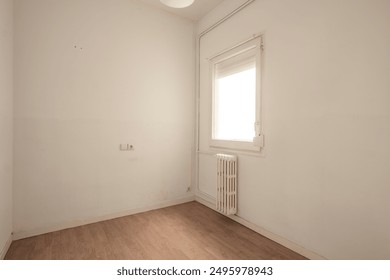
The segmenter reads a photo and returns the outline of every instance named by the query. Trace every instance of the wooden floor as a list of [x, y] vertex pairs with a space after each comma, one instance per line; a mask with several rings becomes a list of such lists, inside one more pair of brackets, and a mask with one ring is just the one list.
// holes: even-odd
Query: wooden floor
[[73, 228], [16, 241], [14, 241], [6, 255], [6, 259], [58, 259], [87, 260], [104, 259], [108, 260], [123, 259], [151, 260], [160, 259], [242, 259], [305, 259], [302, 256], [272, 241], [196, 202], [192, 202], [166, 208]]

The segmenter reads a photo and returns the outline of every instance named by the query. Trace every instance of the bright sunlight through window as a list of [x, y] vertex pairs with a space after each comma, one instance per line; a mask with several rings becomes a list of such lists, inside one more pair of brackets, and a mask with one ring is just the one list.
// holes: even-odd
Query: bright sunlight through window
[[221, 78], [217, 78], [216, 83], [215, 101], [214, 138], [217, 139], [224, 140], [245, 141], [252, 142], [254, 135], [254, 125], [256, 118], [256, 70], [254, 65], [250, 69]]
[[240, 150], [259, 151], [263, 145], [263, 135], [261, 134], [260, 105], [260, 83], [261, 71], [260, 67], [261, 49], [262, 44], [261, 37], [257, 37], [241, 44], [218, 55], [211, 59], [212, 103], [212, 110], [210, 146], [220, 148], [224, 148]]

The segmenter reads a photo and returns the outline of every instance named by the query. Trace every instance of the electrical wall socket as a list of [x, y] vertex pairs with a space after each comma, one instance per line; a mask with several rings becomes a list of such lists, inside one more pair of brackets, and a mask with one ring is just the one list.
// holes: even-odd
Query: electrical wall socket
[[120, 144], [120, 151], [129, 151], [134, 150], [134, 146], [131, 144]]

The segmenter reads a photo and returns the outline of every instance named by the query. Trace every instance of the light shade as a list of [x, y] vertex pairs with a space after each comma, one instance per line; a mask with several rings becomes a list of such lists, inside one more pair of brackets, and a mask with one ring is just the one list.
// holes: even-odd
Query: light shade
[[194, 0], [160, 0], [160, 2], [161, 2], [167, 6], [174, 8], [184, 8], [189, 6], [193, 4]]

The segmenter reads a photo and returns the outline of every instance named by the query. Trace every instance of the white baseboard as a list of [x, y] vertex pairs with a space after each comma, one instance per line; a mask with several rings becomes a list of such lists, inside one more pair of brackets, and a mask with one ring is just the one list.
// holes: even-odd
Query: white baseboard
[[6, 254], [10, 247], [13, 240], [13, 235], [11, 234], [1, 251], [0, 254], [0, 260], [3, 260], [4, 259]]
[[[315, 253], [295, 243], [276, 234], [271, 232], [248, 221], [242, 218], [235, 215], [227, 216], [227, 217], [235, 221], [256, 232], [274, 241], [295, 252], [309, 259], [314, 260], [326, 260], [326, 258]], [[215, 202], [198, 192], [195, 200], [204, 205], [216, 211]]]
[[135, 214], [163, 208], [180, 204], [190, 202], [196, 200], [194, 195], [178, 199], [166, 201], [149, 206], [135, 209], [131, 209], [115, 213], [97, 217], [86, 219], [79, 221], [70, 222], [48, 227], [25, 231], [14, 232], [13, 236], [13, 240], [17, 240], [43, 234], [76, 227], [103, 221], [122, 217]]

